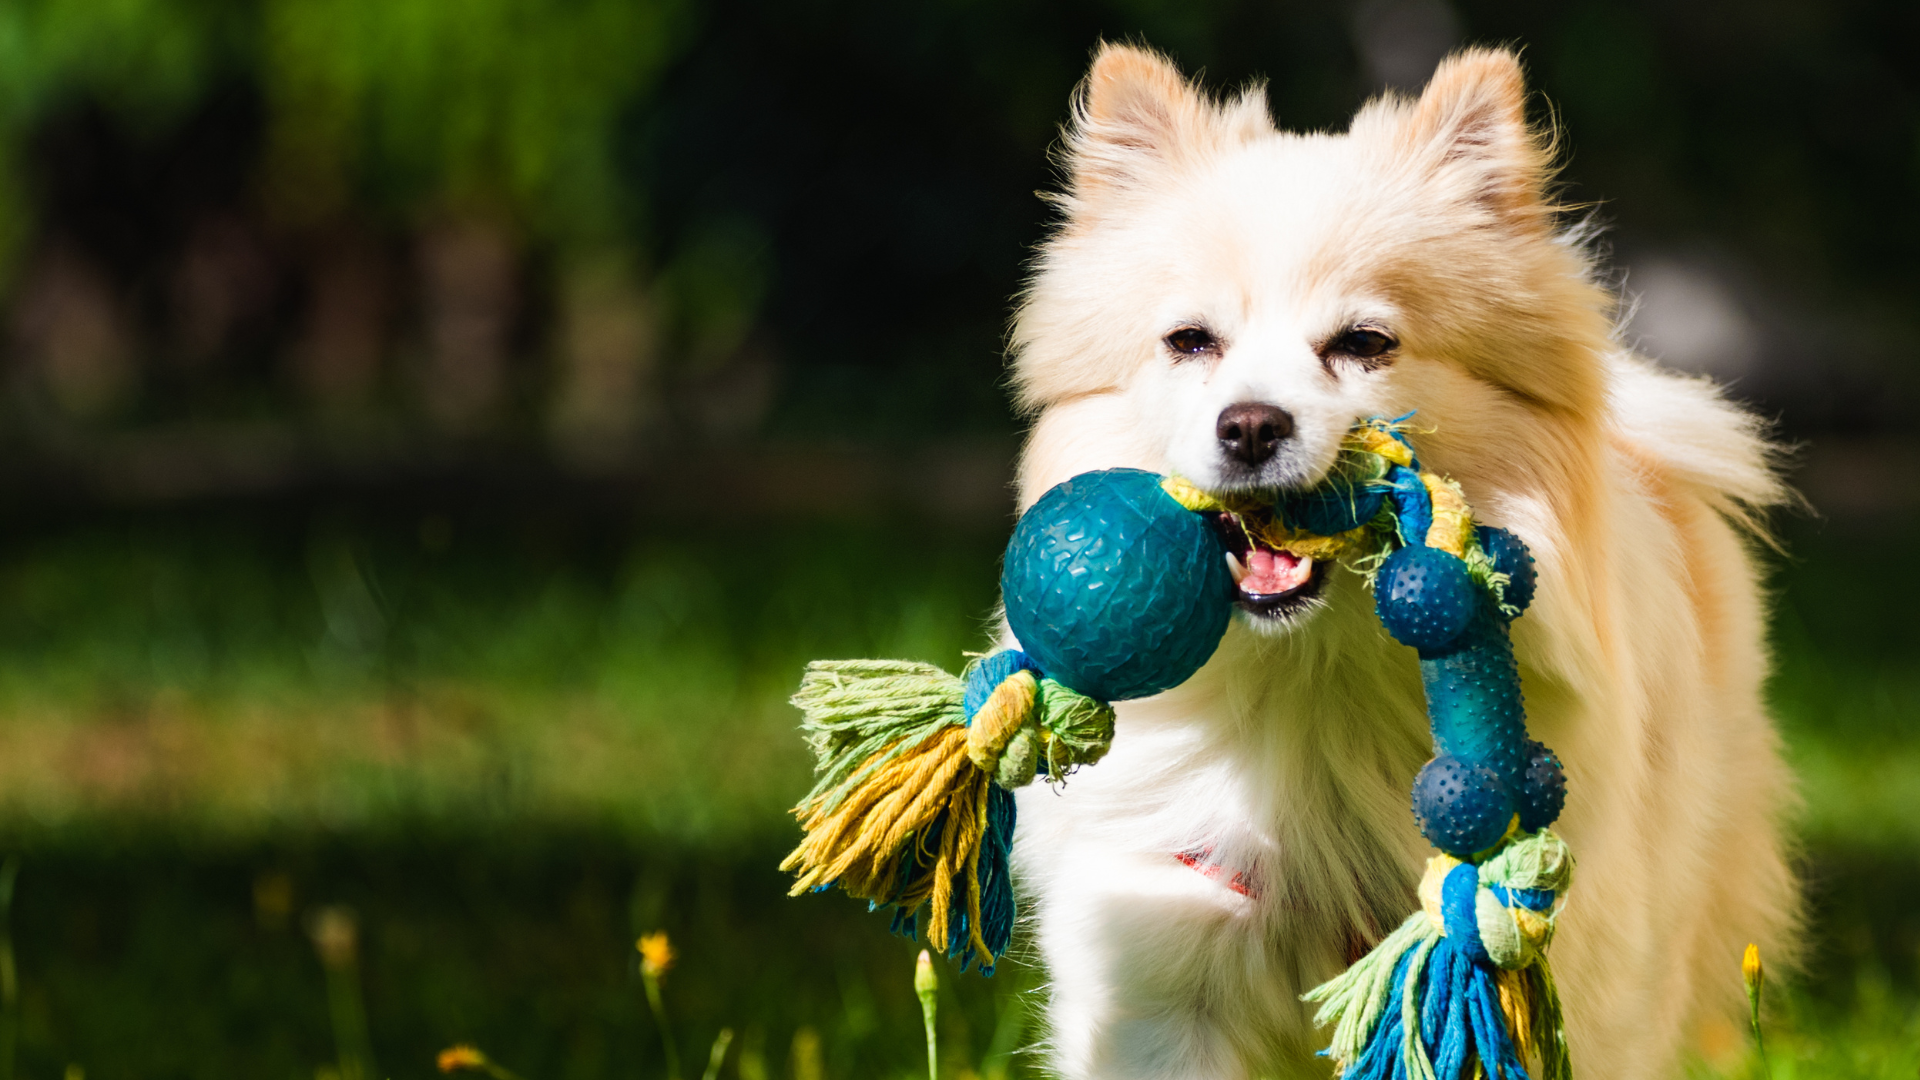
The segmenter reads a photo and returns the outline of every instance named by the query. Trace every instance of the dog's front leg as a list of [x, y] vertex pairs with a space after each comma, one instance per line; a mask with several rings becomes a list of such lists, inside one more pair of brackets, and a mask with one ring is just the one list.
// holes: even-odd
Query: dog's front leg
[[1234, 890], [1226, 877], [1205, 875], [1171, 855], [1126, 853], [1070, 841], [1044, 853], [1029, 850], [1023, 859], [1037, 922], [1037, 941], [1051, 980], [1047, 1016], [1053, 1069], [1070, 1080], [1241, 1080], [1313, 1070], [1305, 1017], [1293, 976], [1267, 931], [1262, 899]]

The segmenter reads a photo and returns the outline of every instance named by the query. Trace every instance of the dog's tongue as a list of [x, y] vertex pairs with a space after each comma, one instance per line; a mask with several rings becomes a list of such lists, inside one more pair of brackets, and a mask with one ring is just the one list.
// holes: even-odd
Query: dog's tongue
[[1272, 551], [1256, 548], [1247, 553], [1244, 564], [1247, 572], [1238, 583], [1243, 592], [1252, 595], [1271, 595], [1289, 592], [1306, 584], [1312, 573], [1312, 560], [1281, 551]]

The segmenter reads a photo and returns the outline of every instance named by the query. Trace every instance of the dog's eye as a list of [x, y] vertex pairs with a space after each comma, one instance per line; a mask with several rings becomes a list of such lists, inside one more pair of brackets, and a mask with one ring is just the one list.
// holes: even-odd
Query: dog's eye
[[1325, 352], [1330, 356], [1339, 356], [1363, 360], [1375, 360], [1394, 349], [1398, 343], [1392, 336], [1380, 330], [1366, 327], [1355, 327], [1344, 332], [1328, 344]]
[[1199, 355], [1218, 351], [1219, 341], [1207, 330], [1196, 327], [1183, 327], [1167, 335], [1164, 340], [1168, 347], [1176, 353], [1183, 355]]

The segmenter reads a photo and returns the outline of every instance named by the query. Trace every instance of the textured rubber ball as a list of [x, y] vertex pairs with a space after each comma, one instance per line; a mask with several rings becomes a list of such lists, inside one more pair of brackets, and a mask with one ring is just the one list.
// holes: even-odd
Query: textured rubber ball
[[1088, 696], [1109, 701], [1149, 696], [1184, 682], [1211, 657], [1228, 624], [1235, 587], [1216, 533], [1201, 516], [1180, 506], [1160, 487], [1160, 476], [1139, 470], [1121, 469], [1081, 474], [1049, 490], [1019, 519], [1005, 554], [1001, 584], [1009, 625], [1025, 653], [1050, 677]]
[[1383, 626], [1398, 642], [1423, 650], [1437, 650], [1454, 641], [1468, 626], [1480, 601], [1465, 562], [1450, 553], [1421, 545], [1408, 545], [1394, 552], [1384, 563], [1375, 583], [1376, 612]]
[[1476, 528], [1477, 539], [1496, 572], [1508, 575], [1509, 581], [1504, 593], [1504, 602], [1523, 613], [1536, 595], [1537, 575], [1533, 557], [1523, 541], [1507, 530], [1481, 525]]
[[1489, 849], [1503, 837], [1516, 811], [1511, 798], [1492, 770], [1449, 755], [1435, 758], [1422, 768], [1413, 786], [1412, 808], [1421, 832], [1436, 848], [1461, 858]]
[[1350, 531], [1371, 520], [1377, 515], [1386, 497], [1386, 488], [1369, 485], [1359, 485], [1336, 479], [1305, 493], [1283, 495], [1277, 505], [1284, 524], [1321, 536], [1330, 536]]
[[1517, 807], [1522, 828], [1531, 832], [1551, 825], [1563, 810], [1567, 794], [1567, 781], [1562, 766], [1554, 753], [1537, 740], [1529, 740], [1525, 749], [1527, 761]]

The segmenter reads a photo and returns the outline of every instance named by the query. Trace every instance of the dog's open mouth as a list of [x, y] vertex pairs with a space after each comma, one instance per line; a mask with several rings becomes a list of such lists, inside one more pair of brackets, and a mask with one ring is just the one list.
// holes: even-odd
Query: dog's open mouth
[[1324, 584], [1328, 564], [1274, 547], [1262, 539], [1260, 525], [1230, 511], [1220, 511], [1213, 515], [1215, 525], [1226, 549], [1226, 557], [1237, 586], [1236, 604], [1245, 612], [1259, 618], [1282, 619], [1292, 615], [1311, 604]]

